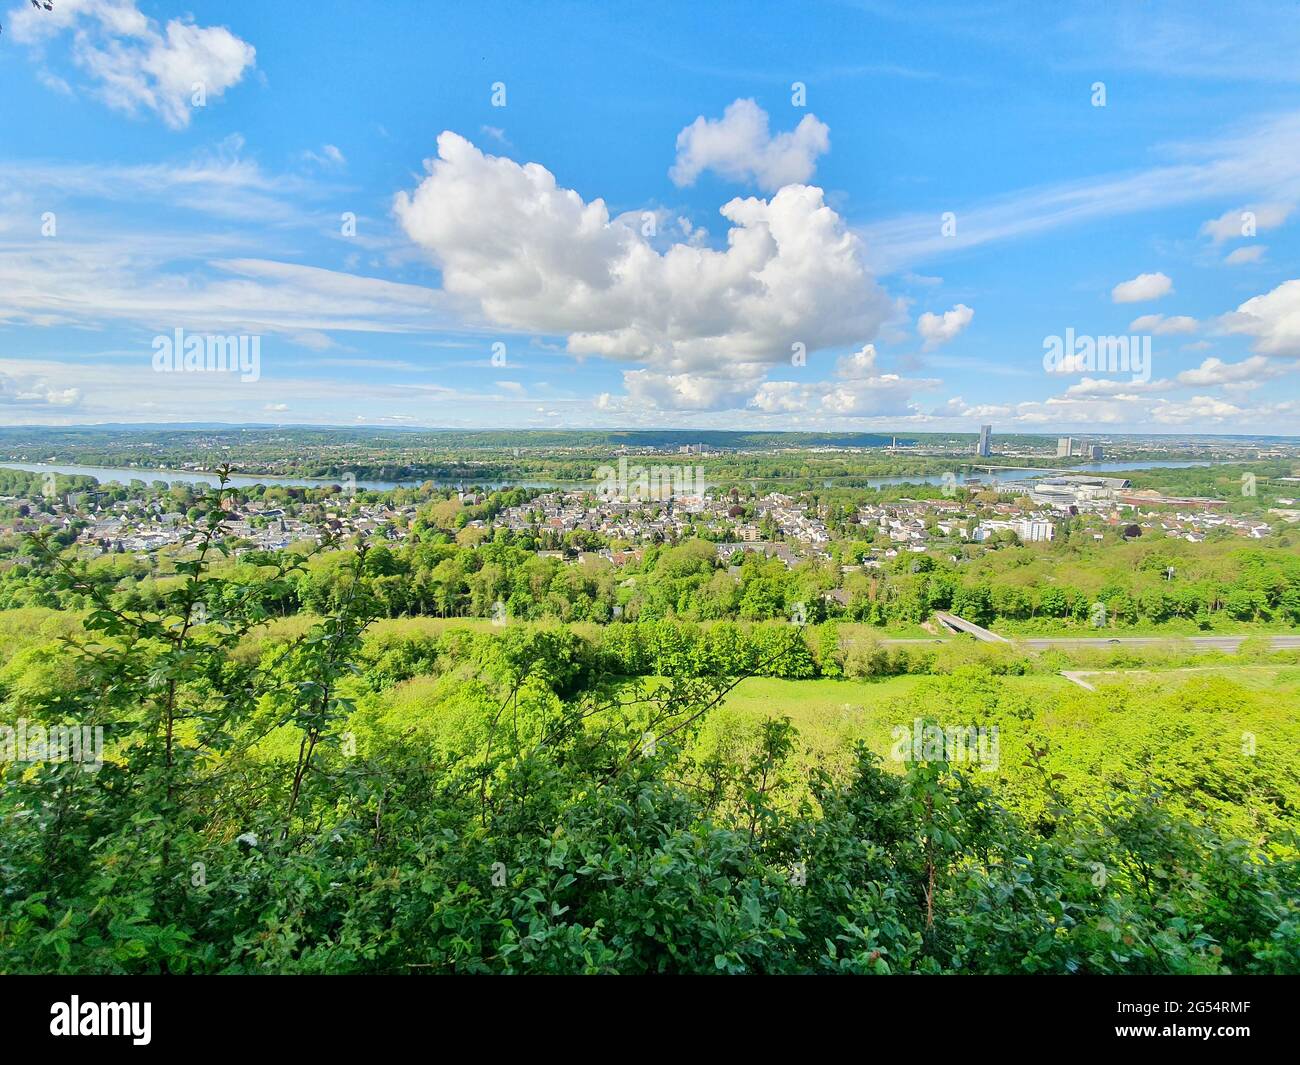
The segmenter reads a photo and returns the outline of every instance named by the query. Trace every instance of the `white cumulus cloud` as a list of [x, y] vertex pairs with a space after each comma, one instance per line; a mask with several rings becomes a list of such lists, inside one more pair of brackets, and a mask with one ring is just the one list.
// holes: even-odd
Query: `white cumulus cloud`
[[749, 374], [734, 378], [708, 374], [686, 373], [664, 373], [646, 369], [624, 371], [623, 380], [626, 391], [626, 404], [639, 409], [702, 411], [733, 408], [743, 405], [744, 400], [752, 390], [757, 379]]
[[1186, 401], [1157, 401], [1150, 410], [1150, 416], [1159, 422], [1166, 424], [1184, 424], [1191, 422], [1218, 424], [1228, 420], [1240, 420], [1245, 414], [1242, 408], [1215, 397], [1207, 396], [1196, 396]]
[[785, 381], [768, 381], [759, 386], [749, 405], [765, 413], [798, 414], [810, 413], [831, 417], [909, 416], [915, 412], [912, 400], [914, 392], [936, 388], [941, 382], [927, 379], [907, 379], [897, 374], [879, 372], [876, 366], [877, 354], [873, 345], [867, 345], [854, 353], [838, 359], [834, 379], [813, 382]]
[[1293, 279], [1284, 282], [1266, 294], [1254, 297], [1240, 305], [1236, 311], [1225, 316], [1221, 321], [1227, 332], [1246, 334], [1254, 337], [1253, 350], [1263, 355], [1300, 357], [1300, 279]]
[[52, 12], [25, 4], [9, 17], [14, 38], [41, 50], [50, 41], [72, 32], [72, 61], [90, 80], [93, 92], [112, 108], [131, 114], [145, 110], [155, 112], [173, 130], [188, 126], [197, 94], [205, 103], [239, 82], [255, 60], [255, 48], [223, 27], [204, 27], [182, 19], [170, 19], [164, 27], [142, 13], [133, 0], [58, 0]]
[[731, 181], [752, 181], [765, 191], [774, 191], [784, 185], [807, 182], [814, 174], [817, 157], [829, 150], [829, 127], [811, 114], [805, 115], [793, 131], [771, 135], [768, 114], [752, 99], [739, 99], [727, 106], [721, 119], [710, 119], [700, 116], [678, 134], [676, 159], [669, 176], [679, 187], [692, 185], [702, 172], [709, 170]]
[[924, 341], [924, 348], [928, 350], [950, 341], [960, 334], [972, 322], [974, 311], [970, 307], [960, 303], [940, 316], [928, 311], [924, 313], [917, 319], [917, 331]]
[[1216, 244], [1231, 240], [1254, 236], [1258, 232], [1272, 229], [1284, 223], [1294, 209], [1291, 205], [1283, 203], [1272, 203], [1253, 207], [1232, 209], [1219, 216], [1202, 224], [1200, 232]]
[[1162, 314], [1157, 313], [1140, 316], [1129, 324], [1129, 332], [1138, 334], [1149, 333], [1157, 335], [1173, 335], [1194, 333], [1198, 327], [1197, 319], [1189, 316], [1175, 316], [1167, 317]]
[[584, 201], [577, 192], [561, 187], [544, 166], [486, 155], [462, 136], [446, 131], [438, 139], [438, 157], [427, 161], [428, 174], [414, 191], [397, 195], [393, 208], [406, 234], [439, 264], [446, 292], [475, 306], [487, 321], [506, 328], [566, 336], [569, 353], [644, 364], [644, 372], [627, 374], [627, 384], [648, 402], [697, 408], [715, 405], [758, 383], [770, 367], [787, 361], [800, 349], [807, 352], [871, 340], [894, 306], [863, 265], [863, 247], [814, 186], [788, 185], [767, 200], [752, 197], [731, 199], [720, 211], [730, 225], [723, 251], [690, 240], [656, 248], [635, 225], [611, 216], [603, 200]]
[[1199, 387], [1222, 386], [1230, 388], [1254, 387], [1267, 378], [1278, 376], [1282, 371], [1278, 363], [1261, 355], [1255, 355], [1236, 363], [1227, 363], [1213, 357], [1205, 359], [1199, 367], [1180, 372], [1176, 377], [1179, 384]]
[[1112, 290], [1112, 298], [1115, 303], [1126, 303], [1139, 302], [1157, 299], [1172, 293], [1173, 289], [1171, 278], [1160, 272], [1154, 273], [1143, 273], [1132, 279], [1118, 284]]
[[81, 403], [81, 391], [75, 387], [60, 388], [50, 383], [45, 377], [32, 374], [11, 374], [0, 370], [0, 408], [29, 407], [71, 407]]

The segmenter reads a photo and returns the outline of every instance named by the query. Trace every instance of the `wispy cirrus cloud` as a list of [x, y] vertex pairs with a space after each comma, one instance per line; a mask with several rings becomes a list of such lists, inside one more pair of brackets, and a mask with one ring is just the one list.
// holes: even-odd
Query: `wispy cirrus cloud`
[[275, 332], [297, 335], [343, 331], [390, 333], [462, 330], [466, 311], [438, 290], [312, 266], [254, 258], [211, 258], [198, 270], [191, 261], [196, 251], [193, 237], [178, 240], [169, 248], [147, 238], [128, 245], [61, 241], [6, 245], [0, 260], [0, 322], [44, 326], [63, 325], [94, 327], [110, 322], [131, 323], [157, 331], [181, 327], [222, 331]]
[[276, 228], [319, 223], [319, 215], [313, 214], [310, 206], [339, 190], [323, 179], [290, 172], [269, 172], [245, 153], [244, 138], [233, 134], [214, 145], [200, 149], [181, 158], [144, 163], [87, 163], [41, 160], [0, 160], [0, 187], [8, 194], [0, 200], [0, 233], [6, 228], [4, 220], [24, 208], [29, 219], [48, 209], [57, 210], [68, 204], [85, 204], [101, 212], [111, 205], [148, 206], [150, 210], [173, 209], [194, 216], [264, 224]]
[[1235, 249], [1224, 257], [1223, 262], [1227, 265], [1234, 266], [1255, 263], [1262, 261], [1267, 250], [1266, 245], [1252, 244]]
[[[1166, 146], [1161, 151], [1176, 162], [1124, 174], [1103, 174], [1090, 178], [1024, 189], [981, 202], [938, 206], [933, 212], [911, 214], [861, 225], [858, 230], [866, 242], [869, 263], [878, 274], [891, 273], [952, 253], [997, 242], [1029, 237], [1106, 218], [1208, 201], [1257, 197], [1284, 203], [1300, 199], [1300, 111], [1266, 119], [1213, 140]], [[955, 225], [945, 226], [944, 211], [951, 211]]]
[[1185, 4], [1175, 0], [1150, 0], [1141, 4], [1093, 4], [1046, 8], [1035, 0], [998, 0], [988, 3], [921, 5], [903, 0], [851, 0], [866, 17], [916, 25], [933, 34], [946, 34], [1020, 56], [1055, 70], [1125, 70], [1176, 79], [1292, 83], [1300, 81], [1300, 69], [1294, 61], [1300, 46], [1300, 10], [1264, 0], [1236, 0], [1229, 19], [1220, 8]]

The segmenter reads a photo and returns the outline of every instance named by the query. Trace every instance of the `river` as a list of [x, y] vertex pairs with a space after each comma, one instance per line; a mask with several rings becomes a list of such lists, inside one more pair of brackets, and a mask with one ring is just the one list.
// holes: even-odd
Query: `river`
[[[0, 467], [40, 473], [46, 472], [93, 477], [102, 483], [116, 482], [127, 485], [132, 479], [147, 482], [219, 484], [214, 474], [191, 471], [175, 471], [63, 464], [0, 462]], [[1003, 481], [1047, 478], [1054, 475], [1090, 473], [1104, 474], [1152, 468], [1175, 468], [1214, 465], [1210, 461], [1165, 460], [1132, 462], [1099, 462], [1050, 471], [1009, 469], [999, 473], [968, 474], [958, 479], [963, 484], [978, 484], [992, 475]], [[236, 487], [247, 487], [259, 484], [301, 487], [321, 487], [339, 484], [341, 480], [233, 474], [229, 482]], [[504, 481], [466, 481], [432, 481], [440, 487], [474, 484], [491, 489], [514, 487], [545, 489], [567, 487], [576, 489], [582, 486], [572, 481], [567, 485], [550, 480]], [[945, 475], [907, 476], [868, 478], [865, 483], [871, 488], [905, 484], [944, 485]], [[385, 491], [401, 487], [414, 487], [426, 481], [400, 482], [383, 480], [357, 479], [356, 488], [370, 491]]]
[[[3, 461], [0, 467], [39, 473], [50, 472], [70, 476], [85, 476], [95, 478], [101, 483], [129, 484], [133, 479], [149, 483], [160, 481], [168, 484], [196, 483], [215, 486], [220, 482], [215, 474], [193, 471], [175, 471], [138, 468], [121, 468], [66, 464], [30, 463]], [[260, 484], [268, 486], [321, 487], [341, 484], [341, 479], [331, 479], [232, 474], [228, 483], [235, 487], [247, 487]], [[432, 481], [439, 487], [474, 484], [489, 488], [517, 487], [546, 489], [560, 486], [557, 481], [466, 481]], [[385, 491], [401, 487], [415, 487], [431, 479], [406, 482], [366, 479], [357, 479], [355, 483], [358, 490]]]

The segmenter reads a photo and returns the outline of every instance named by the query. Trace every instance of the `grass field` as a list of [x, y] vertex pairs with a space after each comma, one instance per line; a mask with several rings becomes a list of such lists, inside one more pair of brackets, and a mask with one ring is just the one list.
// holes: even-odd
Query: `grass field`
[[[888, 752], [891, 728], [912, 718], [899, 719], [899, 710], [913, 704], [919, 710], [931, 711], [957, 688], [952, 678], [911, 675], [871, 680], [837, 679], [790, 680], [751, 677], [740, 682], [720, 707], [718, 717], [737, 722], [750, 722], [777, 716], [789, 717], [807, 743], [820, 750], [829, 750], [846, 740], [862, 739], [883, 756]], [[1115, 697], [1158, 699], [1204, 691], [1211, 685], [1216, 696], [1230, 696], [1236, 690], [1254, 695], [1270, 693], [1268, 700], [1283, 718], [1290, 717], [1300, 729], [1300, 666], [1216, 665], [1186, 668], [1100, 671], [1085, 674], [1099, 690], [1095, 693], [1084, 692], [1059, 675], [1001, 676], [981, 680], [975, 687], [976, 701], [953, 699], [968, 711], [978, 711], [980, 697], [1000, 704], [1024, 699], [1042, 708], [1045, 721], [1059, 716], [1061, 707], [1085, 711], [1112, 705]]]
[[[909, 675], [876, 680], [747, 678], [705, 717], [694, 750], [699, 756], [754, 747], [764, 718], [788, 717], [799, 733], [799, 746], [789, 769], [789, 802], [806, 796], [814, 769], [843, 774], [852, 763], [854, 745], [861, 740], [893, 770], [902, 771], [911, 754], [894, 751], [901, 737], [914, 735], [918, 719], [947, 728], [978, 728], [990, 739], [988, 754], [973, 767], [976, 780], [992, 788], [1000, 801], [1031, 818], [1048, 816], [1051, 799], [1043, 783], [1049, 777], [1070, 801], [1095, 807], [1112, 805], [1127, 795], [1155, 793], [1180, 812], [1229, 824], [1239, 837], [1250, 840], [1300, 827], [1300, 666], [1214, 666], [1198, 669], [1147, 670], [1094, 677], [1098, 691], [1084, 691], [1055, 673], [1001, 677], [975, 665], [947, 675]], [[360, 737], [381, 720], [386, 730], [411, 730], [457, 743], [481, 732], [481, 716], [467, 706], [463, 683], [435, 677], [415, 677], [375, 701], [376, 713], [361, 712], [353, 725]], [[1033, 750], [1044, 752], [1035, 768]]]
[[1140, 685], [1151, 693], [1164, 692], [1191, 682], [1206, 681], [1216, 678], [1228, 680], [1244, 689], [1261, 692], [1292, 688], [1300, 683], [1300, 667], [1241, 664], [1192, 667], [1176, 667], [1168, 669], [1152, 669], [1076, 671], [1077, 675], [1084, 677], [1099, 689], [1107, 685]]
[[[897, 737], [909, 733], [918, 717], [946, 726], [974, 726], [997, 730], [996, 758], [974, 774], [1004, 802], [1031, 818], [1045, 816], [1049, 803], [1042, 780], [1051, 774], [1069, 799], [1096, 806], [1112, 804], [1127, 794], [1154, 792], [1189, 816], [1208, 815], [1229, 824], [1246, 840], [1284, 829], [1300, 833], [1300, 666], [1214, 666], [1205, 668], [1119, 672], [1091, 678], [1099, 690], [1088, 693], [1056, 675], [990, 676], [979, 669], [952, 676], [904, 676], [875, 681], [746, 679], [707, 722], [701, 741], [706, 747], [771, 716], [788, 716], [799, 731], [804, 749], [798, 760], [804, 770], [818, 766], [834, 771], [847, 765], [851, 745], [860, 739], [892, 769], [905, 768], [891, 753]], [[1040, 770], [1033, 768], [1033, 749], [1046, 750]]]

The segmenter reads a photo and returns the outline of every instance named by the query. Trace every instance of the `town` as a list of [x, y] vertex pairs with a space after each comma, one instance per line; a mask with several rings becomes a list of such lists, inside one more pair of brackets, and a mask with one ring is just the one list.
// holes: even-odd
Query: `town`
[[[742, 552], [760, 552], [792, 566], [804, 559], [827, 560], [846, 557], [838, 546], [850, 541], [865, 546], [854, 562], [870, 568], [903, 552], [971, 545], [1052, 542], [1064, 522], [1087, 529], [1099, 541], [1109, 530], [1136, 537], [1155, 530], [1196, 543], [1216, 533], [1255, 539], [1267, 537], [1276, 523], [1297, 520], [1294, 497], [1279, 497], [1267, 520], [1257, 514], [1234, 514], [1219, 499], [1169, 496], [1150, 489], [1133, 489], [1129, 478], [1060, 473], [1040, 479], [959, 481], [951, 476], [927, 497], [825, 502], [816, 491], [756, 493], [705, 485], [699, 469], [656, 465], [656, 477], [627, 481], [528, 493], [529, 499], [480, 518], [472, 515], [490, 499], [488, 490], [461, 487], [444, 493], [466, 509], [465, 534], [471, 543], [491, 538], [500, 529], [533, 537], [547, 554], [574, 559], [592, 552], [618, 565], [649, 543], [676, 543], [694, 536], [715, 542], [720, 560]], [[81, 488], [60, 493], [46, 481], [39, 499], [0, 494], [2, 529], [17, 536], [49, 527], [66, 536], [85, 556], [114, 553], [144, 554], [181, 545], [187, 534], [186, 487], [125, 489]], [[252, 498], [243, 490], [228, 491], [226, 532], [237, 554], [240, 550], [278, 551], [297, 543], [346, 538], [400, 542], [409, 538], [421, 505], [391, 500], [390, 494], [337, 485], [322, 489], [272, 486]]]

